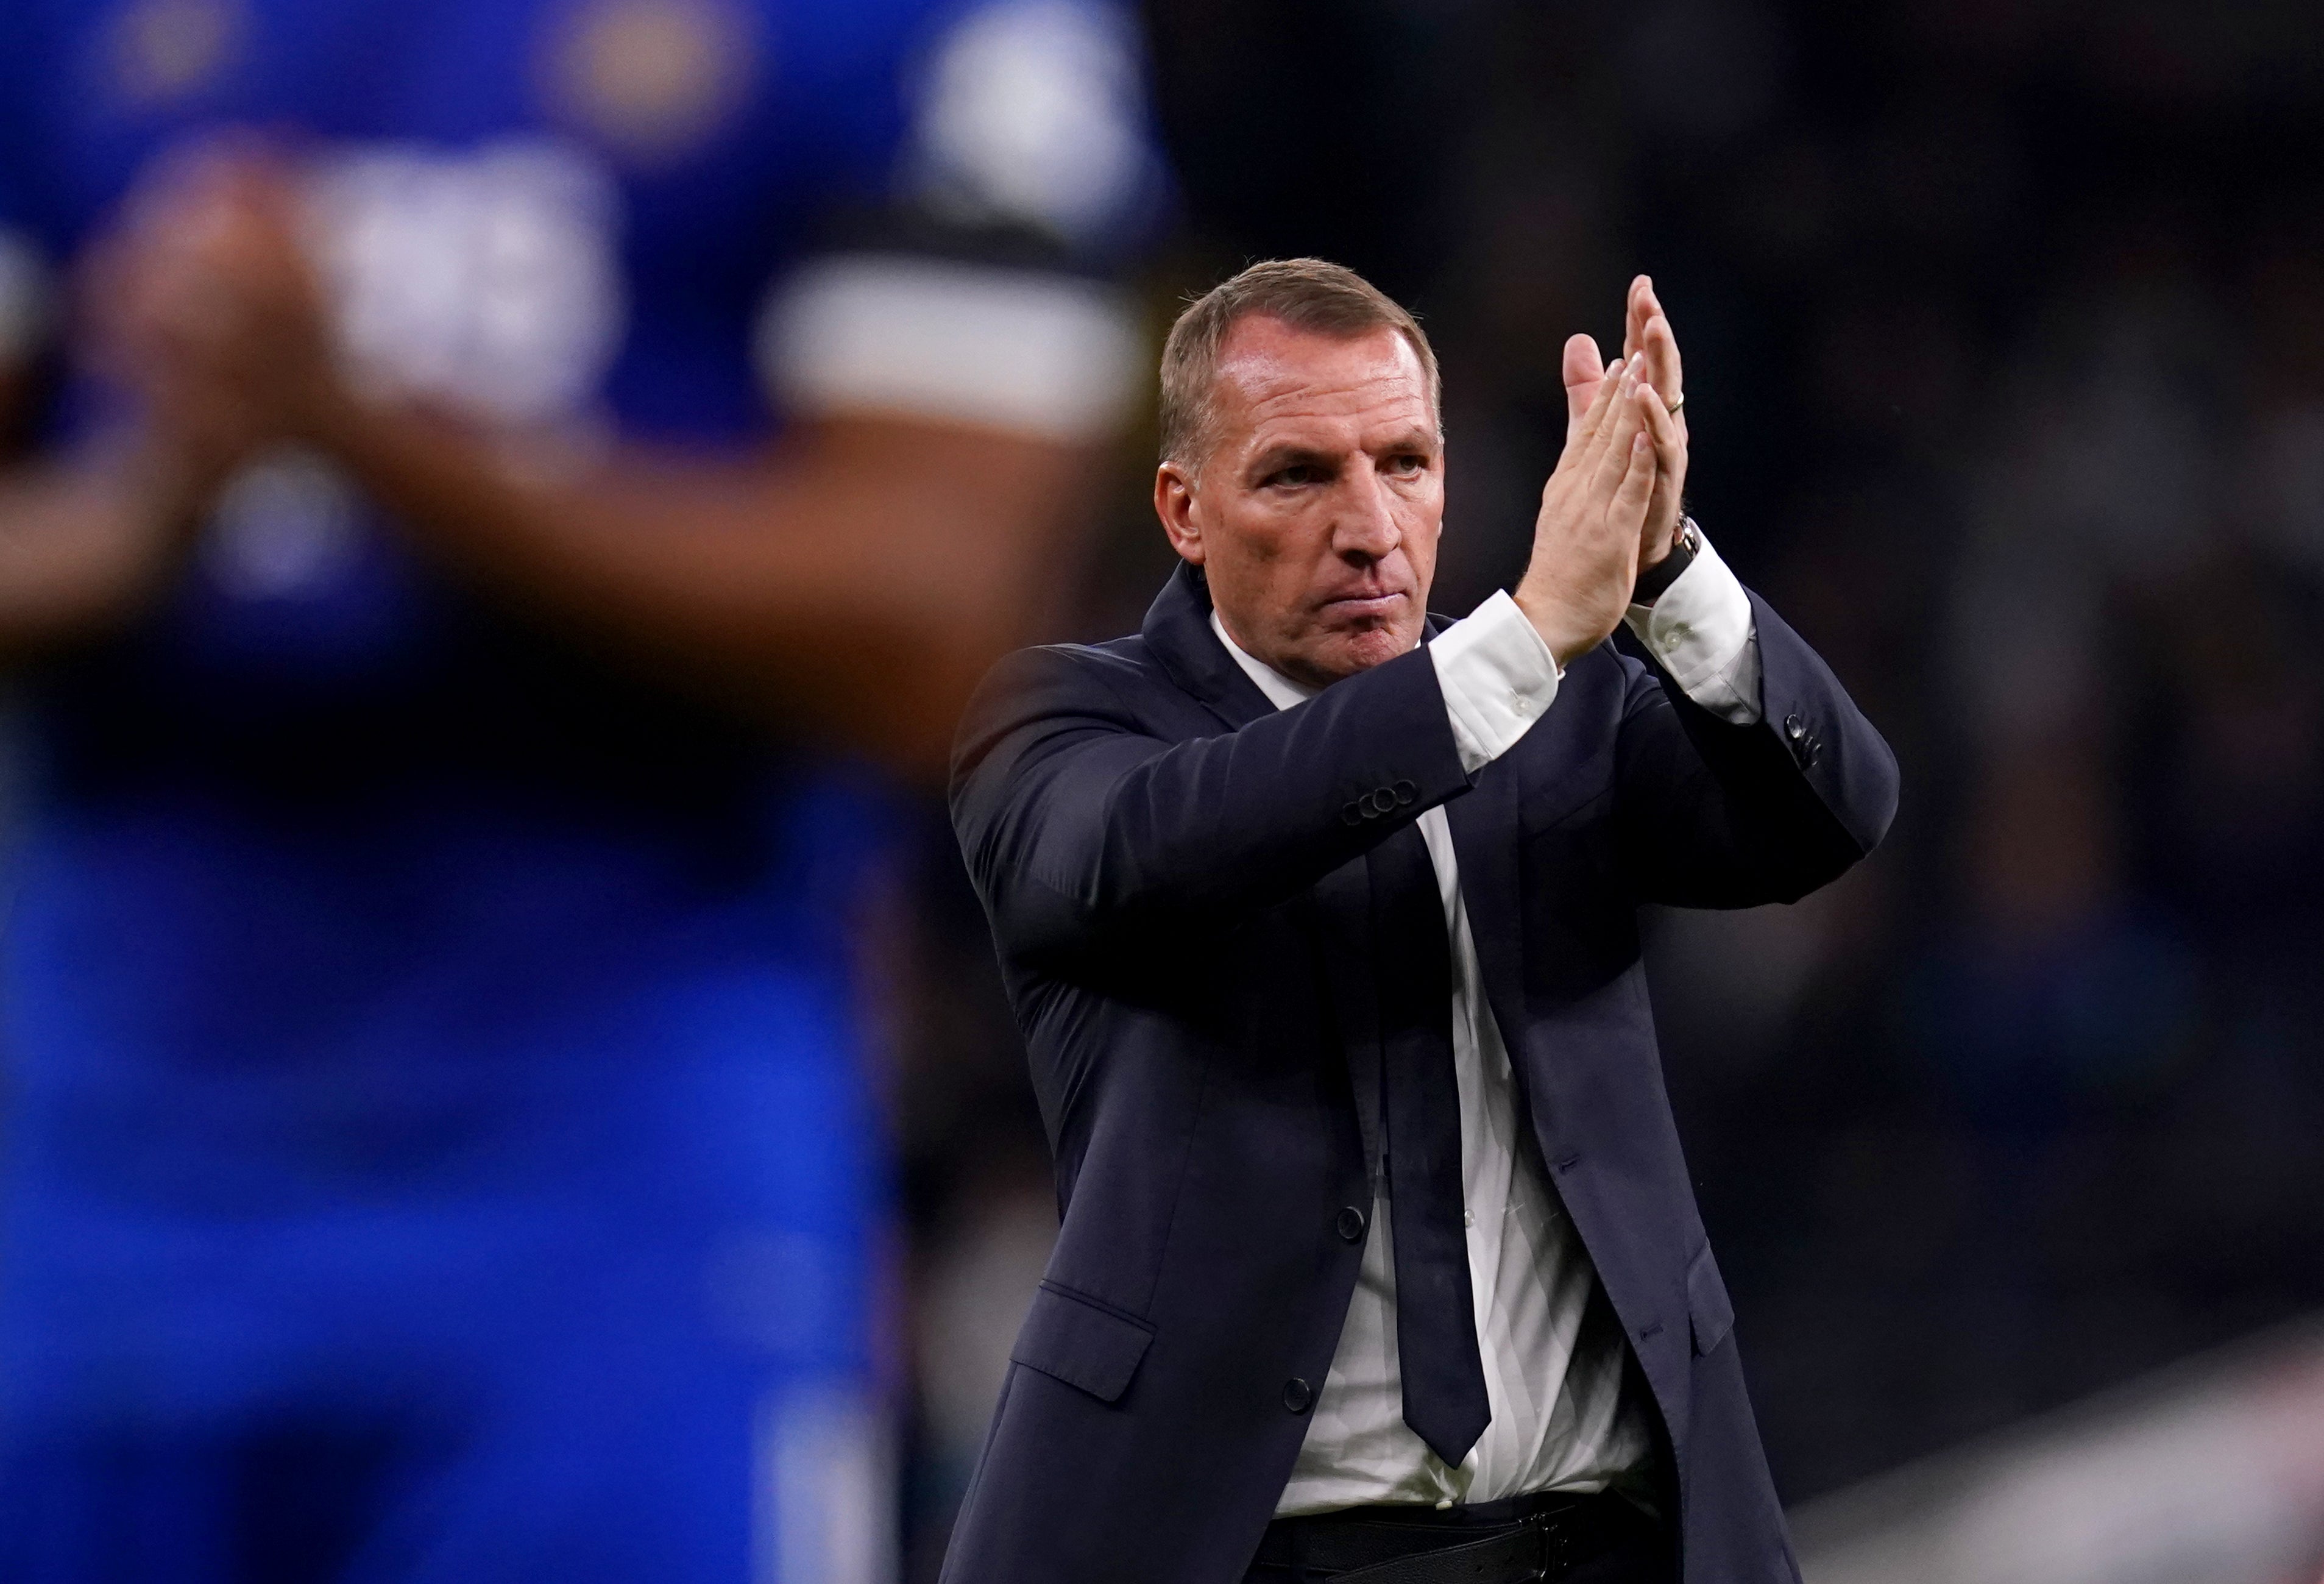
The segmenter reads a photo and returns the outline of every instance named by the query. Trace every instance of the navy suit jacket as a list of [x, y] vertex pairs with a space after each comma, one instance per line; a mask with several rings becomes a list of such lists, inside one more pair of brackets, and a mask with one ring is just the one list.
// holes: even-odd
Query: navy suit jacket
[[1695, 1205], [1663, 1083], [1640, 958], [1638, 905], [1742, 906], [1795, 899], [1840, 874], [1883, 836], [1899, 784], [1894, 756], [1816, 654], [1755, 595], [1765, 719], [1737, 727], [1692, 705], [1667, 678], [1606, 644], [1571, 664], [1551, 707], [1516, 747], [1471, 777], [1462, 766], [1432, 661], [1425, 648], [1339, 682], [1301, 707], [1277, 712], [1215, 639], [1201, 574], [1182, 567], [1132, 638], [1019, 652], [996, 668], [964, 719], [951, 792], [955, 830], [990, 918], [1053, 1148], [1063, 1229], [1021, 1334], [943, 1575], [962, 1584], [1230, 1584], [1242, 1577], [1287, 1478], [1337, 1345], [1361, 1256], [1342, 1209], [1369, 1207], [1378, 1127], [1377, 977], [1370, 850], [1432, 806], [1446, 805], [1484, 985], [1548, 1169], [1623, 1327], [1665, 1432], [1687, 1580], [1797, 1580], [1737, 1358], [1730, 1305]]

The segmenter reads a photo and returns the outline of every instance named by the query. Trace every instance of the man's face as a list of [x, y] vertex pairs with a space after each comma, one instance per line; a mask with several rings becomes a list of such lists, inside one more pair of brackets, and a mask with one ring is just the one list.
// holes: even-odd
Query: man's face
[[1344, 339], [1295, 329], [1274, 319], [1243, 318], [1230, 331], [1218, 364], [1213, 447], [1195, 471], [1166, 462], [1157, 476], [1156, 507], [1178, 553], [1204, 569], [1213, 600], [1229, 633], [1245, 651], [1294, 680], [1319, 688], [1412, 650], [1420, 641], [1443, 512], [1443, 460], [1425, 375], [1412, 346], [1388, 326]]

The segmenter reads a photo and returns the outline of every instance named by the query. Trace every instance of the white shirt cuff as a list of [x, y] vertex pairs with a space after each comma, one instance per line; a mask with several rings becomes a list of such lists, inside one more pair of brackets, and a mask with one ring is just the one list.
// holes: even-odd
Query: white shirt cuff
[[1694, 560], [1652, 606], [1630, 605], [1625, 618], [1633, 633], [1692, 700], [1732, 724], [1749, 725], [1761, 718], [1759, 653], [1749, 599], [1738, 580], [1706, 539]]
[[1507, 592], [1501, 590], [1481, 603], [1470, 616], [1451, 625], [1428, 645], [1464, 770], [1472, 774], [1515, 746], [1554, 701], [1562, 675], [1545, 642]]

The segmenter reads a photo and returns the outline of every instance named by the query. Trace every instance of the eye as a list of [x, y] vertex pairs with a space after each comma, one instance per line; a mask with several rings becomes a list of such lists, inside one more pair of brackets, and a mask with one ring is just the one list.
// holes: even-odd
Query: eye
[[1426, 472], [1429, 466], [1429, 459], [1422, 453], [1404, 453], [1390, 457], [1388, 460], [1388, 470], [1394, 473], [1409, 476]]
[[1266, 482], [1271, 486], [1299, 486], [1319, 482], [1322, 477], [1321, 470], [1312, 464], [1296, 463], [1286, 467], [1270, 475]]

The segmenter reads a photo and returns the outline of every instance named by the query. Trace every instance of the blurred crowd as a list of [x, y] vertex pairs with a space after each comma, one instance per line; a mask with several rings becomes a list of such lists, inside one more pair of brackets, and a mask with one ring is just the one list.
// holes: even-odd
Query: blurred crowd
[[[1152, 8], [1161, 107], [1184, 191], [1185, 223], [1156, 295], [1198, 288], [1250, 255], [1321, 251], [1356, 265], [1421, 310], [1446, 368], [1451, 496], [1436, 607], [1455, 613], [1519, 570], [1537, 492], [1563, 436], [1558, 347], [1576, 329], [1609, 338], [1628, 272], [1652, 272], [1686, 348], [1695, 453], [1692, 508], [1733, 565], [1817, 644], [1896, 747], [1907, 772], [1904, 812], [1877, 860], [1799, 907], [1659, 918], [1650, 959], [1674, 1096], [1710, 1227], [1736, 1293], [1747, 1367], [1785, 1499], [1801, 1500], [2324, 1302], [2324, 689], [2306, 652], [2324, 588], [2324, 22], [2301, 5], [1827, 5], [1664, 0], [1620, 10], [1478, 0], [1161, 0]], [[936, 875], [925, 1009], [902, 1096], [919, 1285], [924, 1524], [940, 1532], [1052, 1222], [1038, 1134], [973, 914], [946, 873]], [[1132, 458], [1109, 563], [1084, 618], [1091, 634], [1128, 629], [1165, 563], [1137, 505]]]
[[[636, 288], [580, 272], [555, 304], [612, 403], [563, 440], [602, 458], [606, 432], [738, 448], [768, 427], [752, 382], [768, 375], [801, 413], [916, 402], [939, 421], [998, 412], [1038, 434], [1105, 407], [1083, 384], [988, 392], [844, 357], [847, 291], [819, 299], [828, 338], [776, 347], [761, 307], [769, 264], [872, 255], [1016, 271], [1130, 285], [1151, 349], [1183, 300], [1254, 256], [1317, 255], [1351, 264], [1421, 313], [1443, 362], [1452, 466], [1437, 608], [1458, 614], [1514, 574], [1564, 424], [1558, 349], [1574, 329], [1617, 340], [1623, 283], [1651, 272], [1687, 354], [1695, 514], [1731, 564], [1827, 656], [1904, 764], [1905, 811], [1878, 858], [1799, 907], [1655, 919], [1650, 959], [1674, 1098], [1738, 1321], [1778, 1486], [1798, 1501], [2324, 1302], [2324, 675], [2305, 652], [2324, 609], [2324, 17], [2310, 4], [1652, 1], [1620, 9], [1528, 0], [1150, 0], [1144, 13], [1157, 159], [1134, 112], [1080, 118], [1067, 84], [1138, 69], [1107, 7], [1014, 0], [942, 49], [903, 32], [983, 8], [888, 6], [923, 109], [833, 118], [812, 246], [774, 204], [737, 227], [707, 192], [653, 187], [734, 59], [733, 40], [669, 27], [732, 7], [604, 0], [567, 9], [613, 30], [556, 55], [598, 113], [641, 233], [678, 213], [705, 228]], [[881, 896], [862, 1033], [816, 1046], [872, 1051], [893, 1149], [893, 1236], [844, 1233], [851, 1292], [882, 1336], [846, 1373], [896, 1404], [905, 1577], [931, 1579], [1056, 1218], [1042, 1135], [984, 930], [927, 777], [870, 816], [803, 813], [788, 863], [753, 860], [750, 885], [783, 890], [833, 829], [903, 826], [907, 881]], [[244, 482], [197, 561], [216, 601], [273, 611], [255, 644], [286, 669], [372, 663], [334, 607], [284, 619], [281, 595], [367, 564], [333, 474], [294, 449]], [[1044, 617], [1060, 636], [1130, 629], [1170, 564], [1149, 509], [1151, 422], [1132, 421], [1093, 475], [1084, 421], [1038, 501], [1072, 500], [1093, 548], [1042, 554]], [[601, 773], [586, 711], [617, 701], [626, 744], [708, 743], [730, 770], [736, 725], [698, 730], [529, 635], [515, 649], [524, 688], [567, 664], [558, 773]], [[146, 0], [114, 40], [127, 89], [168, 97], [231, 43], [235, 5]], [[656, 373], [582, 332], [703, 284], [686, 270], [714, 253], [729, 345], [704, 352], [678, 309]], [[54, 332], [54, 264], [0, 228], [0, 354]], [[494, 351], [438, 349], [504, 408], [569, 403], [557, 374]], [[797, 1297], [798, 1271], [761, 1240], [718, 1256], [760, 1309]], [[401, 145], [334, 189], [350, 204], [443, 177]], [[36, 671], [14, 760], [46, 772]], [[387, 326], [374, 338], [425, 376], [430, 347]], [[15, 402], [15, 454], [37, 449], [33, 400]], [[106, 742], [108, 775], [144, 763], [138, 742]], [[823, 94], [863, 62], [835, 43]], [[376, 273], [389, 299], [413, 282], [391, 255]]]

